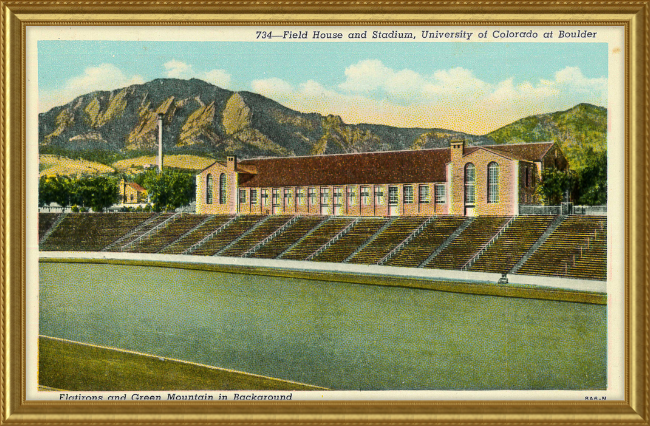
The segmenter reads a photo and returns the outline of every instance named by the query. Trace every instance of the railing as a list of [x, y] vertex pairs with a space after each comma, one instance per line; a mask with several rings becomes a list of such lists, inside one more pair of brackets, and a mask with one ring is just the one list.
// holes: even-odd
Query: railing
[[284, 224], [279, 228], [271, 234], [258, 243], [253, 247], [244, 253], [243, 252], [242, 257], [248, 257], [256, 252], [271, 240], [281, 233], [288, 227], [294, 223], [302, 216], [296, 215], [291, 218]]
[[583, 215], [607, 215], [607, 205], [595, 206], [590, 206], [586, 205], [584, 206], [573, 206], [573, 213]]
[[131, 237], [149, 224], [157, 219], [161, 214], [154, 214], [149, 218], [132, 229], [124, 235], [108, 245], [100, 251], [108, 251], [113, 247], [120, 244], [124, 241]]
[[144, 238], [147, 237], [156, 231], [168, 225], [169, 222], [175, 220], [177, 216], [182, 215], [182, 213], [175, 213], [170, 217], [152, 228], [120, 248], [120, 251], [125, 251], [127, 248], [140, 241]]
[[335, 236], [306, 258], [305, 260], [309, 261], [321, 253], [326, 249], [337, 241], [343, 236], [356, 224], [360, 221], [360, 218], [357, 218], [354, 220]]
[[607, 215], [607, 205], [595, 206], [590, 206], [586, 205], [580, 206], [569, 203], [562, 203], [562, 205], [551, 206], [533, 205], [519, 205], [519, 215], [566, 215], [570, 214], [581, 215]]
[[218, 228], [193, 245], [183, 252], [184, 255], [189, 255], [195, 250], [206, 242], [211, 239], [219, 233], [239, 217], [239, 215], [235, 215], [229, 220]]
[[511, 224], [515, 218], [515, 216], [512, 216], [497, 232], [494, 236], [479, 249], [461, 268], [461, 270], [465, 271], [469, 269], [475, 262], [496, 240]]
[[434, 215], [426, 219], [423, 223], [392, 250], [376, 263], [378, 265], [382, 265], [393, 257], [402, 250], [402, 248], [412, 241], [416, 237], [423, 231], [426, 226], [438, 217]]

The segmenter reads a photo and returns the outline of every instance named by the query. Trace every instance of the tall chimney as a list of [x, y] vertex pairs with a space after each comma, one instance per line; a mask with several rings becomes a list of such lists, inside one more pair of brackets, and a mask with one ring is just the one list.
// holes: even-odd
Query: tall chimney
[[163, 114], [159, 112], [158, 117], [158, 172], [162, 174], [163, 164], [163, 145], [162, 134]]
[[453, 163], [460, 160], [463, 157], [464, 153], [464, 149], [465, 141], [462, 139], [455, 139], [457, 140], [453, 140], [450, 142], [451, 150], [451, 162]]

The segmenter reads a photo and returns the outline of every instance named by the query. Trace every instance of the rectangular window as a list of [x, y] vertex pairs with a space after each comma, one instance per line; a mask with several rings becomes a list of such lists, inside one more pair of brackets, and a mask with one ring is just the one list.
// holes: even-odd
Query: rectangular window
[[250, 192], [250, 201], [251, 205], [257, 205], [258, 201], [257, 196], [257, 190], [255, 189], [251, 189]]
[[375, 190], [375, 203], [376, 205], [380, 205], [384, 204], [384, 193], [382, 188], [380, 187], [376, 187]]
[[370, 188], [366, 186], [362, 186], [364, 187], [361, 187], [361, 198], [362, 204], [367, 206], [371, 204], [370, 193]]
[[273, 189], [272, 192], [272, 205], [277, 207], [278, 206], [280, 205], [279, 197], [280, 199], [279, 189]]
[[337, 206], [342, 206], [343, 199], [342, 192], [342, 188], [338, 187], [337, 187], [335, 188], [334, 189], [334, 205]]
[[[444, 184], [436, 184], [435, 187], [435, 203], [438, 204], [445, 204], [446, 202], [446, 188]], [[428, 195], [428, 186], [427, 188], [427, 197]]]
[[269, 201], [268, 198], [269, 197], [267, 189], [262, 189], [261, 192], [261, 200], [262, 206], [267, 206], [269, 205]]
[[389, 196], [389, 204], [392, 205], [398, 205], [399, 201], [399, 194], [398, 187], [394, 186], [389, 186], [388, 190]]
[[304, 189], [296, 189], [296, 201], [298, 205], [304, 205], [305, 197]]
[[328, 188], [321, 188], [321, 205], [328, 205], [330, 202], [330, 189]]
[[430, 198], [429, 187], [428, 185], [420, 185], [419, 188], [419, 202], [422, 203], [428, 203], [430, 202]]
[[405, 185], [407, 186], [404, 186], [404, 204], [412, 204], [414, 200], [413, 199], [414, 194], [413, 191], [413, 186], [409, 185]]
[[317, 198], [316, 189], [314, 188], [309, 188], [308, 190], [309, 204], [312, 205], [317, 205]]
[[351, 187], [347, 187], [348, 206], [352, 206], [355, 205], [356, 201], [356, 193], [355, 188]]
[[292, 199], [292, 195], [293, 191], [290, 189], [284, 189], [284, 196], [285, 200], [290, 201]]
[[245, 204], [246, 202], [246, 190], [240, 190], [239, 193], [239, 203], [241, 204]]

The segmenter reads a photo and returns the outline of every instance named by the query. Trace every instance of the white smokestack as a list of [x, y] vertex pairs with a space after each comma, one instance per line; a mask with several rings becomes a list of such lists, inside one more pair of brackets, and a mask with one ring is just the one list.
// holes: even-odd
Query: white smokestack
[[162, 132], [163, 114], [159, 112], [158, 117], [158, 172], [162, 174], [163, 162], [163, 149]]

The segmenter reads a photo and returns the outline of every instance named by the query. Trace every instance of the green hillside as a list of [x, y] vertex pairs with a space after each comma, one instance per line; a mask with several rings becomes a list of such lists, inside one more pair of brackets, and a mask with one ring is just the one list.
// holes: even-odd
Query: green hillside
[[558, 143], [568, 160], [572, 169], [580, 170], [586, 166], [588, 153], [592, 151], [596, 153], [607, 151], [607, 110], [602, 107], [582, 103], [577, 105], [569, 110], [527, 117], [500, 128], [486, 135], [498, 144], [547, 141], [554, 141]]

